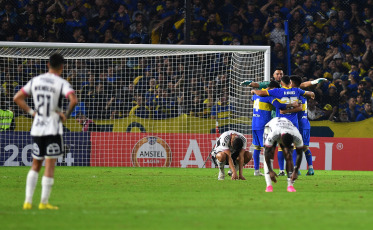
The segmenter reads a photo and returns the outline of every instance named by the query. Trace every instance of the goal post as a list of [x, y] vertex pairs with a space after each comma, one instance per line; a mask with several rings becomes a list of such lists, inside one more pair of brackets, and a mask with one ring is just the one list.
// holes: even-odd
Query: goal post
[[[62, 77], [68, 80], [75, 90], [79, 100], [79, 104], [68, 121], [64, 123], [64, 139], [67, 153], [57, 161], [59, 165], [76, 166], [181, 167], [202, 167], [219, 133], [232, 129], [245, 134], [251, 144], [251, 122], [252, 106], [249, 88], [240, 86], [243, 80], [263, 81], [270, 79], [270, 46], [218, 46], [172, 45], [118, 44], [43, 43], [2, 42], [0, 48], [1, 109], [13, 111], [14, 126], [0, 132], [0, 165], [9, 166], [31, 165], [32, 141], [29, 134], [32, 122], [31, 117], [19, 110], [11, 100], [14, 94], [31, 78], [47, 71], [48, 58], [53, 53], [58, 52], [66, 58]], [[67, 100], [62, 100], [62, 107], [66, 110]], [[207, 162], [206, 167], [213, 167], [212, 162]], [[32, 104], [31, 97], [27, 103]]]

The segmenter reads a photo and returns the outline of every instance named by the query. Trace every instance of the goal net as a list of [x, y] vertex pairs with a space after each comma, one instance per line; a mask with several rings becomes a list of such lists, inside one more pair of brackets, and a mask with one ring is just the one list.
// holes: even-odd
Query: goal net
[[[57, 52], [62, 54], [66, 59], [62, 76], [71, 83], [79, 99], [79, 103], [72, 115], [64, 124], [64, 139], [66, 154], [58, 159], [58, 165], [75, 166], [182, 167], [215, 167], [208, 157], [217, 137], [226, 130], [234, 130], [245, 134], [248, 139], [248, 145], [251, 146], [251, 121], [252, 107], [250, 89], [239, 85], [244, 80], [260, 81], [269, 79], [269, 47], [234, 46], [150, 45], [77, 44], [49, 43], [10, 43], [2, 43], [0, 50], [1, 88], [1, 111], [13, 115], [11, 125], [3, 125], [0, 134], [0, 165], [7, 166], [31, 165], [32, 140], [29, 134], [32, 122], [31, 117], [18, 109], [12, 100], [13, 95], [34, 76], [46, 72], [48, 59], [51, 54]], [[68, 101], [64, 98], [62, 105], [63, 109], [67, 109]], [[3, 115], [1, 122], [8, 121]], [[27, 102], [33, 106], [31, 97]]]

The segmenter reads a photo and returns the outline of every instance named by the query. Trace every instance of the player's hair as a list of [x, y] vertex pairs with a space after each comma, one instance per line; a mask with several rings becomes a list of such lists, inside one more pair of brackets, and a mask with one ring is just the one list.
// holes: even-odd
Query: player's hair
[[232, 147], [234, 151], [234, 152], [238, 152], [242, 149], [243, 145], [243, 141], [239, 136], [235, 136], [234, 141], [233, 139]]
[[301, 77], [300, 77], [297, 75], [292, 75], [291, 77], [290, 75], [290, 80], [294, 83], [296, 87], [299, 87], [301, 85], [302, 81]]
[[59, 69], [60, 68], [63, 63], [64, 65], [64, 58], [61, 54], [55, 53], [51, 55], [49, 60], [49, 64], [51, 68], [55, 69]]
[[271, 81], [268, 86], [268, 88], [272, 88], [270, 89], [276, 88], [280, 88], [280, 84], [276, 81]]
[[283, 71], [283, 68], [281, 66], [277, 66], [279, 67], [276, 67], [275, 71], [278, 70]]
[[291, 134], [287, 133], [286, 133], [281, 136], [282, 142], [283, 143], [285, 147], [291, 147], [291, 146], [293, 142], [293, 136]]
[[288, 75], [284, 75], [281, 79], [281, 81], [285, 83], [287, 85], [291, 84], [290, 83], [290, 77]]

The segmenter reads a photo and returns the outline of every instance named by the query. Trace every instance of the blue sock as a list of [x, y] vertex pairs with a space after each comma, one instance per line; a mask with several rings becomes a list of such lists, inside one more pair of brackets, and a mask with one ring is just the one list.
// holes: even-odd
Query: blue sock
[[277, 156], [278, 157], [279, 169], [282, 171], [284, 171], [284, 157], [282, 149], [281, 152], [279, 149]]
[[255, 148], [253, 155], [254, 164], [254, 168], [255, 170], [259, 170], [260, 162], [260, 154], [261, 150], [256, 150]]
[[308, 149], [305, 153], [305, 155], [308, 166], [313, 165], [312, 158], [312, 154], [310, 150]]

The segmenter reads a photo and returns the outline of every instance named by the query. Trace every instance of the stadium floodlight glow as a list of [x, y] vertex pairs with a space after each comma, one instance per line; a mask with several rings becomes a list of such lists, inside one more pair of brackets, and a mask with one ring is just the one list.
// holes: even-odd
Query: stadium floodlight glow
[[[252, 106], [250, 88], [239, 86], [243, 80], [261, 81], [270, 79], [270, 46], [223, 46], [126, 44], [38, 43], [14, 42], [2, 42], [0, 46], [0, 56], [1, 78], [9, 82], [6, 94], [12, 94], [34, 76], [46, 71], [49, 56], [56, 52], [61, 53], [66, 59], [65, 67], [62, 77], [66, 78], [73, 86], [81, 103], [71, 118], [64, 124], [66, 131], [64, 135], [68, 153], [65, 157], [60, 159], [58, 164], [65, 165], [116, 166], [202, 167], [217, 136], [216, 131], [223, 132], [231, 128], [246, 135], [251, 144], [251, 122]], [[28, 134], [32, 120], [28, 115], [14, 110], [16, 123], [15, 132], [1, 133], [1, 147], [5, 149], [0, 154], [0, 165], [29, 165], [32, 142]], [[7, 105], [13, 102], [0, 102]], [[66, 101], [61, 102], [66, 106]]]

